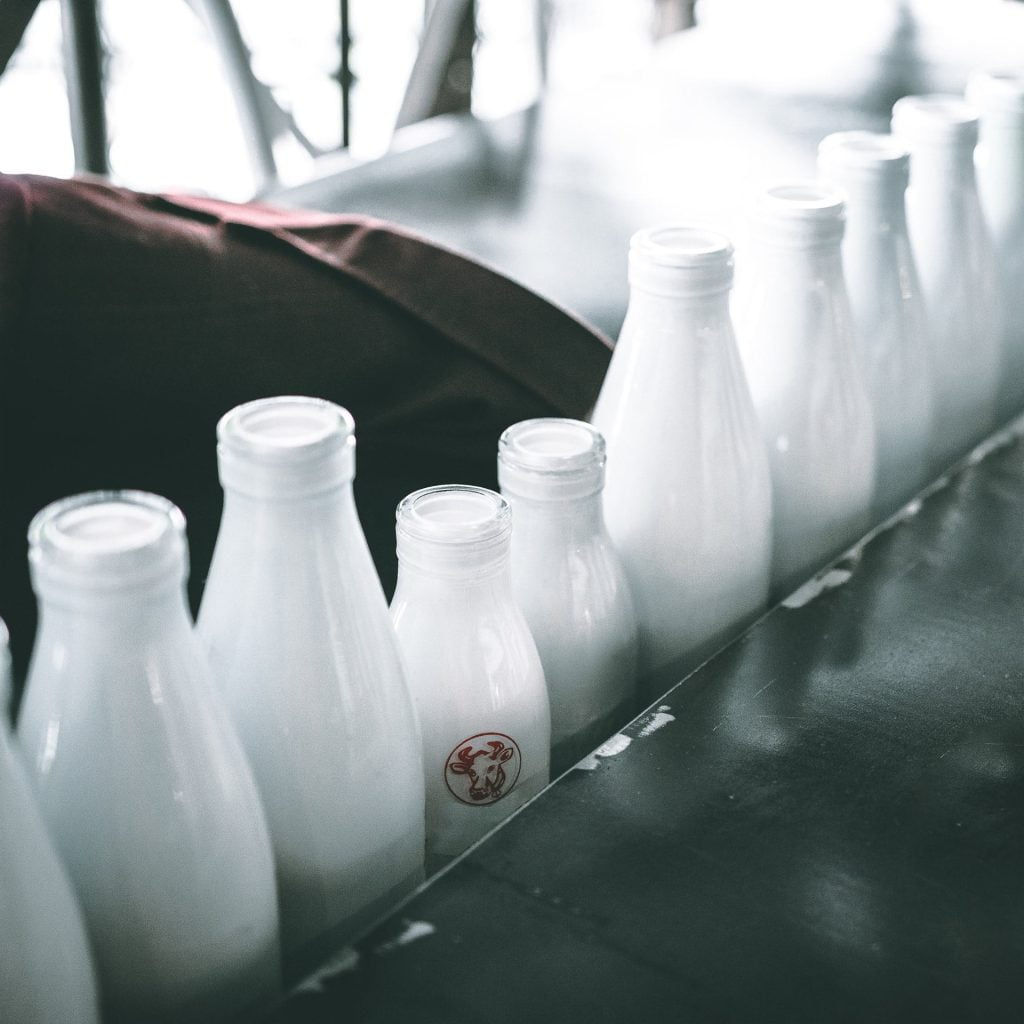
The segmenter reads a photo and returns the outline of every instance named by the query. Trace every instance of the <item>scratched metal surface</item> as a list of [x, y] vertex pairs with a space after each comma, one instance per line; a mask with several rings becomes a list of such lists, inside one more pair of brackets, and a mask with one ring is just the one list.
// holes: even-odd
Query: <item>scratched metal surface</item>
[[1024, 444], [1017, 435], [979, 461], [964, 465], [915, 512], [876, 535], [826, 579], [833, 586], [799, 607], [778, 607], [640, 718], [591, 770], [575, 769], [396, 913], [340, 961], [341, 969], [289, 998], [274, 1021], [446, 1022], [755, 1020], [778, 1021], [1020, 1021], [1024, 994]]

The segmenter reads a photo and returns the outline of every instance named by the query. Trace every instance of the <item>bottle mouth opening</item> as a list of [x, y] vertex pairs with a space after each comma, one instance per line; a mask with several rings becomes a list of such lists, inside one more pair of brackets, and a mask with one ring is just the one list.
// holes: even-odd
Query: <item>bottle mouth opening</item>
[[73, 582], [99, 586], [119, 582], [129, 584], [169, 573], [184, 573], [186, 566], [185, 520], [180, 510], [165, 498], [141, 491], [96, 491], [62, 499], [47, 506], [32, 519], [28, 534], [31, 560], [34, 566]]
[[892, 114], [892, 126], [894, 134], [914, 142], [943, 141], [947, 140], [960, 141], [972, 140], [976, 136], [978, 121], [977, 111], [963, 98], [951, 94], [931, 94], [904, 97], [895, 103]]
[[761, 212], [778, 214], [803, 220], [835, 221], [843, 216], [845, 203], [844, 194], [838, 189], [822, 183], [808, 182], [784, 182], [767, 187], [760, 196]]
[[908, 149], [892, 135], [863, 131], [850, 131], [830, 134], [823, 139], [819, 147], [819, 156], [824, 163], [869, 169], [874, 168], [903, 167], [908, 166], [910, 154]]
[[589, 424], [571, 419], [555, 418], [538, 418], [520, 422], [506, 429], [499, 439], [499, 454], [502, 461], [518, 469], [545, 474], [565, 474], [603, 464], [605, 459], [605, 444], [603, 436]]
[[409, 538], [452, 546], [471, 546], [486, 541], [500, 540], [507, 537], [511, 528], [511, 511], [506, 499], [489, 489], [466, 485], [439, 485], [414, 492], [402, 500], [398, 506], [396, 516], [399, 532]]
[[642, 229], [633, 235], [630, 246], [632, 252], [643, 257], [660, 266], [683, 267], [726, 262], [731, 258], [733, 250], [731, 243], [724, 235], [692, 225], [679, 223], [660, 225]]
[[223, 416], [217, 427], [218, 441], [235, 453], [268, 462], [290, 462], [318, 455], [344, 446], [354, 435], [354, 420], [347, 410], [326, 400], [302, 396], [281, 396], [253, 401], [236, 407]]
[[282, 396], [257, 400], [235, 407], [222, 417], [217, 427], [219, 472], [222, 484], [226, 489], [266, 500], [295, 500], [330, 491], [351, 481], [355, 473], [355, 423], [349, 412], [336, 404], [322, 399], [302, 396]]
[[966, 91], [967, 102], [973, 107], [985, 113], [1024, 114], [1024, 75], [1010, 71], [980, 71], [974, 73], [969, 79]]

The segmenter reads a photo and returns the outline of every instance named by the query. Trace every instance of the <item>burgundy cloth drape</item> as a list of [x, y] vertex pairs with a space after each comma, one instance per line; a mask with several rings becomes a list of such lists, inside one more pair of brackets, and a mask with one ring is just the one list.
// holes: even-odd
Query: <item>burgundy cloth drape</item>
[[87, 489], [128, 487], [157, 491], [179, 504], [187, 515], [192, 556], [192, 602], [201, 590], [216, 533], [221, 500], [216, 472], [215, 425], [220, 416], [238, 402], [276, 394], [309, 394], [336, 401], [351, 410], [358, 428], [356, 497], [365, 531], [386, 590], [394, 583], [394, 506], [403, 495], [421, 486], [452, 481], [495, 486], [496, 441], [501, 429], [521, 418], [547, 415], [584, 416], [595, 400], [610, 354], [608, 342], [586, 325], [494, 271], [387, 224], [362, 217], [330, 216], [187, 198], [138, 194], [99, 183], [0, 174], [0, 613], [9, 623], [17, 664], [25, 666], [36, 616], [27, 575], [25, 532], [31, 516], [48, 501]]

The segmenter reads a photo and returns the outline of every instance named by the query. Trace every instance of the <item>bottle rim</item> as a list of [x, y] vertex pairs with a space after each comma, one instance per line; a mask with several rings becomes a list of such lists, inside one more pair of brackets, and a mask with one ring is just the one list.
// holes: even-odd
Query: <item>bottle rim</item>
[[236, 453], [252, 460], [268, 463], [291, 463], [313, 459], [354, 441], [355, 422], [350, 413], [339, 405], [324, 399], [305, 396], [287, 395], [258, 399], [238, 405], [222, 416], [217, 426], [218, 442]]
[[670, 222], [642, 228], [634, 233], [630, 241], [630, 252], [662, 267], [702, 267], [710, 264], [721, 265], [730, 261], [733, 254], [733, 247], [726, 235], [689, 222]]
[[809, 180], [789, 180], [768, 185], [758, 194], [756, 211], [762, 218], [781, 219], [792, 222], [820, 223], [829, 225], [841, 221], [845, 208], [845, 193], [838, 187], [824, 182]]
[[591, 425], [582, 421], [568, 418], [547, 417], [524, 420], [510, 426], [500, 436], [498, 446], [498, 477], [502, 493], [539, 500], [567, 500], [586, 497], [599, 491], [603, 488], [606, 447], [603, 435]]
[[906, 96], [896, 101], [892, 109], [891, 125], [893, 134], [902, 139], [906, 140], [912, 151], [915, 146], [927, 144], [956, 144], [973, 147], [977, 139], [978, 115], [974, 108], [962, 97], [955, 94], [933, 93]]
[[455, 548], [465, 548], [507, 539], [511, 529], [511, 509], [506, 499], [493, 490], [473, 485], [443, 484], [420, 489], [404, 497], [395, 510], [398, 533], [414, 540]]
[[992, 114], [1024, 115], [1024, 75], [1014, 71], [981, 69], [975, 71], [969, 76], [966, 92], [966, 101], [983, 115]]
[[351, 481], [355, 473], [355, 421], [347, 410], [329, 400], [305, 396], [286, 395], [259, 399], [236, 406], [221, 417], [217, 427], [217, 449], [220, 478], [225, 489], [267, 500], [295, 500], [332, 490]]
[[733, 279], [733, 246], [725, 235], [697, 224], [685, 222], [671, 222], [645, 227], [634, 233], [630, 241], [628, 260], [630, 283], [632, 287], [648, 293], [676, 298], [693, 298], [718, 295], [731, 287]]
[[606, 456], [606, 447], [603, 435], [595, 428], [586, 422], [569, 418], [543, 417], [523, 420], [507, 428], [499, 438], [499, 454], [503, 461], [522, 470], [539, 474], [560, 475], [604, 464]]
[[836, 166], [846, 169], [860, 169], [885, 172], [894, 169], [906, 170], [910, 160], [910, 151], [901, 141], [891, 134], [859, 130], [831, 133], [822, 140], [818, 148], [819, 161], [831, 167]]
[[75, 495], [52, 502], [34, 515], [28, 530], [30, 564], [40, 583], [40, 576], [71, 586], [83, 586], [91, 589], [131, 585], [169, 577], [181, 581], [187, 573], [187, 544], [185, 538], [185, 519], [180, 509], [166, 498], [148, 492], [133, 490], [99, 490]]
[[842, 238], [845, 226], [846, 192], [841, 188], [828, 182], [810, 179], [793, 179], [776, 182], [763, 187], [755, 196], [751, 208], [752, 238], [764, 243], [787, 248], [798, 248], [838, 245]]

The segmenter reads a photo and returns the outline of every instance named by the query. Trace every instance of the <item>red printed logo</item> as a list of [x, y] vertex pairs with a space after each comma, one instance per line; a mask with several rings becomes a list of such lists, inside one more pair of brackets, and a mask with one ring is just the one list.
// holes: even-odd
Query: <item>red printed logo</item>
[[454, 797], [462, 803], [477, 806], [493, 804], [513, 789], [519, 776], [522, 762], [520, 750], [515, 741], [503, 733], [480, 733], [461, 741], [448, 755], [444, 772], [445, 783]]

